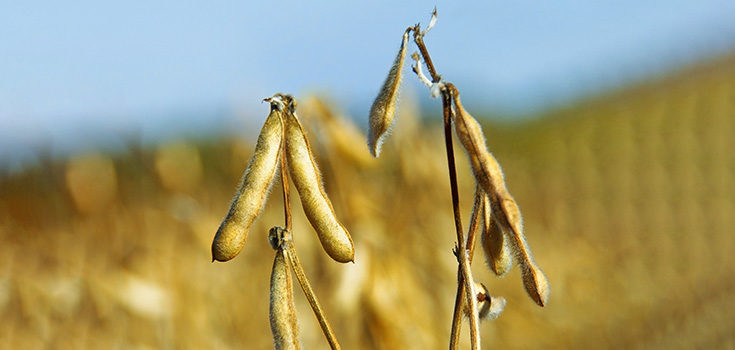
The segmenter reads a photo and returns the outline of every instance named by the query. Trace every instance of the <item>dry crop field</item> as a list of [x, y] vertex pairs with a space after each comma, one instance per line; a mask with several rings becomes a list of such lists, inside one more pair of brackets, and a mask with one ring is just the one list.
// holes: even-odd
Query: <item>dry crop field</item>
[[[555, 349], [714, 349], [735, 347], [735, 73], [735, 57], [729, 56], [673, 75], [586, 101], [520, 124], [483, 123], [488, 145], [504, 168], [506, 180], [524, 214], [527, 239], [550, 282], [552, 292], [547, 306], [541, 309], [525, 295], [517, 268], [503, 278], [494, 277], [478, 258], [473, 267], [475, 277], [509, 302], [499, 318], [480, 325], [485, 348]], [[266, 349], [273, 346], [268, 320], [269, 276], [274, 253], [267, 240], [268, 229], [284, 221], [277, 183], [264, 213], [255, 223], [241, 255], [228, 263], [211, 263], [210, 245], [254, 146], [254, 139], [175, 140], [150, 149], [131, 139], [126, 149], [113, 154], [92, 151], [61, 160], [40, 153], [38, 164], [20, 173], [3, 172], [0, 178], [0, 349]], [[457, 273], [451, 203], [441, 125], [422, 121], [420, 109], [403, 100], [394, 131], [377, 160], [370, 157], [363, 132], [324, 99], [301, 97], [299, 107], [335, 210], [355, 240], [355, 264], [336, 264], [324, 254], [296, 199], [292, 234], [306, 271], [344, 349], [440, 349], [448, 346]], [[303, 347], [319, 350], [327, 345], [302, 293], [295, 293]], [[468, 216], [473, 183], [468, 165], [456, 147], [464, 216]], [[463, 331], [463, 348], [470, 341]]]

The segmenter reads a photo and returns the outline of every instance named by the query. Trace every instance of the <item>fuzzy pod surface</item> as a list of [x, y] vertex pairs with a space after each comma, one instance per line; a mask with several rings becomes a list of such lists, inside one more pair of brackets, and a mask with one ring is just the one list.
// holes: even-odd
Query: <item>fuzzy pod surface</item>
[[394, 120], [396, 108], [402, 77], [403, 63], [405, 59], [406, 52], [406, 48], [408, 41], [408, 31], [404, 33], [401, 45], [398, 53], [378, 95], [372, 104], [369, 115], [368, 147], [373, 157], [378, 157], [380, 153], [382, 144]]
[[482, 129], [480, 125], [463, 107], [460, 101], [458, 92], [455, 90], [453, 98], [456, 109], [456, 113], [454, 122], [455, 130], [459, 140], [469, 157], [473, 174], [477, 182], [486, 193], [491, 195], [499, 191], [505, 191], [504, 176], [501, 167], [493, 155], [488, 151]]
[[211, 249], [213, 260], [222, 261], [227, 261], [235, 257], [242, 249], [247, 238], [250, 227], [263, 210], [269, 188], [273, 182], [278, 168], [281, 144], [284, 133], [282, 120], [283, 116], [282, 107], [276, 103], [272, 103], [270, 112], [259, 135], [254, 153], [241, 179], [236, 193], [232, 201], [229, 211], [219, 227], [213, 241]]
[[282, 350], [294, 350], [301, 349], [299, 338], [299, 333], [298, 324], [293, 294], [293, 284], [288, 265], [287, 253], [281, 249], [277, 249], [273, 265], [271, 277], [269, 314], [271, 330], [274, 340], [275, 349]]
[[498, 276], [505, 276], [512, 267], [513, 261], [511, 251], [504, 232], [501, 226], [493, 216], [492, 211], [492, 205], [487, 194], [482, 193], [482, 202], [481, 209], [483, 220], [483, 224], [481, 232], [481, 242], [487, 263], [491, 270]]
[[342, 263], [351, 262], [354, 258], [354, 247], [352, 239], [344, 226], [338, 221], [332, 205], [323, 187], [321, 177], [302, 126], [294, 113], [285, 113], [285, 119], [286, 155], [290, 174], [299, 194], [305, 214], [310, 223], [315, 230], [324, 249], [331, 258]]

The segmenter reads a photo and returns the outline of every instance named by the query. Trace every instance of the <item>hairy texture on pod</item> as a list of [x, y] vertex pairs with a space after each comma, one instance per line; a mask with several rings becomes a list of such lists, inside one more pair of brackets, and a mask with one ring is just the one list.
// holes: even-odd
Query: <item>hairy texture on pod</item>
[[549, 289], [549, 283], [547, 278], [541, 269], [531, 260], [528, 264], [521, 264], [521, 269], [524, 286], [529, 296], [541, 307], [545, 306], [548, 302], [550, 292]]
[[[500, 314], [503, 311], [507, 301], [502, 297], [492, 297], [489, 292], [486, 286], [482, 283], [475, 281], [474, 286], [477, 292], [476, 297], [478, 308], [478, 315], [480, 320], [495, 320]], [[469, 317], [469, 308], [467, 303], [464, 305], [463, 312], [466, 317]]]
[[[509, 193], [506, 187], [502, 170], [494, 156], [488, 151], [482, 130], [478, 122], [465, 110], [461, 104], [458, 91], [454, 88], [453, 97], [457, 111], [455, 119], [455, 131], [460, 141], [468, 154], [476, 181], [489, 197], [493, 205], [493, 214], [500, 217], [501, 229], [506, 228], [513, 230], [516, 235], [523, 235], [522, 216], [515, 201]], [[508, 225], [502, 227], [503, 222]]]
[[278, 249], [274, 260], [271, 277], [270, 302], [269, 314], [270, 316], [270, 324], [273, 336], [275, 349], [282, 350], [288, 350], [301, 349], [299, 341], [299, 332], [293, 296], [293, 287], [292, 280], [288, 266], [288, 260], [283, 249]]
[[378, 95], [371, 106], [369, 117], [369, 129], [367, 141], [368, 146], [371, 153], [374, 157], [378, 157], [387, 132], [392, 124], [395, 115], [396, 107], [402, 76], [402, 70], [406, 52], [406, 48], [408, 41], [408, 31], [406, 31], [403, 36], [402, 42], [398, 53], [386, 79]]
[[214, 238], [211, 249], [213, 260], [222, 261], [227, 261], [235, 257], [242, 249], [248, 236], [249, 228], [262, 211], [266, 201], [268, 190], [274, 179], [278, 168], [280, 150], [283, 136], [282, 103], [274, 98], [271, 102], [271, 111], [265, 122], [258, 138], [254, 153], [241, 179], [236, 193], [232, 201], [229, 211], [220, 226]]
[[529, 248], [524, 238], [522, 217], [517, 204], [506, 188], [502, 171], [498, 162], [487, 149], [480, 124], [462, 107], [458, 91], [451, 85], [451, 91], [456, 108], [455, 121], [455, 131], [460, 141], [468, 154], [474, 175], [479, 185], [488, 195], [492, 204], [493, 219], [496, 221], [508, 242], [521, 269], [524, 285], [528, 294], [539, 306], [543, 306], [547, 303], [549, 294], [549, 286], [547, 278], [534, 262]]
[[324, 249], [330, 257], [336, 261], [344, 263], [354, 261], [354, 249], [353, 242], [346, 228], [338, 221], [331, 203], [323, 188], [320, 174], [313, 157], [309, 144], [302, 127], [295, 114], [290, 112], [285, 114], [286, 126], [286, 154], [290, 173], [299, 194], [305, 214], [316, 232]]
[[474, 177], [482, 189], [489, 195], [491, 195], [499, 191], [505, 192], [504, 176], [499, 164], [493, 155], [488, 151], [483, 133], [480, 124], [462, 107], [458, 93], [455, 89], [453, 98], [456, 108], [454, 124], [456, 133], [460, 142], [467, 153], [469, 157]]
[[485, 285], [479, 282], [475, 281], [475, 289], [479, 292], [477, 293], [478, 311], [480, 320], [495, 320], [500, 314], [503, 311], [507, 301], [502, 297], [492, 297]]
[[482, 197], [481, 211], [483, 219], [483, 223], [481, 235], [481, 239], [483, 250], [485, 254], [486, 261], [490, 269], [498, 276], [505, 276], [511, 268], [513, 263], [511, 251], [503, 231], [497, 220], [493, 218], [492, 211], [492, 205], [487, 194], [483, 192]]
[[[499, 200], [502, 207], [506, 214], [505, 216], [500, 216], [496, 218], [506, 234], [507, 239], [521, 270], [523, 282], [527, 293], [538, 305], [543, 307], [547, 304], [550, 292], [548, 279], [539, 267], [535, 263], [530, 249], [523, 234], [522, 221], [520, 218], [520, 212], [515, 201], [509, 196], [504, 197]], [[507, 221], [515, 220], [511, 222]]]
[[493, 320], [497, 319], [504, 309], [506, 305], [506, 300], [502, 297], [492, 297], [488, 294], [485, 301], [480, 302], [480, 320]]

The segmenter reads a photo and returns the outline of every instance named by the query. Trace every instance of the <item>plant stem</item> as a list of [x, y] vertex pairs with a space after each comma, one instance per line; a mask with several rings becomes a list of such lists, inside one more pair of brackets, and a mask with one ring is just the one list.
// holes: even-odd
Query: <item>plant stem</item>
[[463, 281], [462, 271], [461, 267], [458, 267], [457, 276], [458, 283], [460, 281], [462, 282], [458, 284], [455, 301], [453, 316], [453, 320], [451, 329], [450, 344], [450, 350], [454, 350], [458, 349], [460, 335], [461, 329], [461, 311], [464, 305], [464, 301], [463, 297], [465, 293], [465, 289]]
[[[463, 233], [459, 200], [458, 183], [457, 179], [452, 137], [452, 121], [454, 113], [452, 106], [453, 92], [456, 88], [452, 84], [448, 83], [441, 89], [445, 142], [447, 155], [453, 211], [458, 245], [456, 251], [459, 264], [458, 283], [458, 291], [455, 306], [450, 342], [450, 350], [457, 350], [459, 335], [461, 324], [461, 312], [463, 305], [462, 295], [466, 294], [469, 304], [470, 333], [472, 349], [476, 350], [480, 349], [479, 318], [476, 297], [474, 290], [474, 280], [471, 274], [470, 255], [467, 249]], [[440, 82], [441, 78], [437, 73], [423, 40], [423, 35], [418, 24], [413, 27], [414, 41], [417, 45], [434, 83]], [[474, 249], [474, 232], [470, 244]]]
[[298, 281], [301, 286], [314, 313], [318, 320], [324, 334], [332, 350], [342, 350], [325, 315], [306, 277], [299, 259], [296, 253], [295, 248], [291, 240], [290, 239], [284, 242], [283, 247], [285, 249], [290, 262]]
[[470, 333], [472, 346], [473, 350], [479, 349], [480, 342], [479, 329], [479, 323], [477, 311], [477, 305], [473, 291], [472, 285], [474, 281], [471, 276], [470, 266], [462, 226], [459, 202], [459, 196], [455, 162], [453, 148], [451, 124], [453, 113], [451, 106], [451, 94], [448, 89], [442, 89], [442, 99], [444, 119], [445, 139], [446, 148], [452, 196], [452, 202], [457, 240], [458, 244], [457, 251], [457, 256], [460, 266], [460, 271], [458, 279], [458, 288], [459, 302], [455, 302], [455, 308], [452, 327], [452, 336], [450, 340], [450, 349], [456, 349], [460, 328], [463, 303], [461, 295], [466, 294], [469, 304]]
[[[461, 217], [459, 213], [459, 203], [453, 147], [451, 131], [451, 101], [448, 95], [442, 92], [443, 116], [446, 149], [449, 169], [450, 183], [452, 198], [452, 202], [454, 213], [455, 227], [458, 237], [458, 242], [461, 246], [457, 249], [463, 249], [463, 240], [462, 236]], [[457, 277], [458, 285], [455, 303], [453, 320], [451, 329], [450, 350], [457, 350], [461, 328], [461, 312], [464, 301], [463, 297], [464, 293], [464, 278], [461, 267], [458, 266], [458, 272]], [[428, 62], [426, 56], [423, 61]], [[424, 47], [422, 42], [419, 47]]]
[[423, 35], [418, 24], [413, 28], [414, 36], [414, 41], [417, 45], [420, 51], [429, 72], [433, 81], [436, 82], [440, 81], [440, 77], [438, 74], [428, 53], [428, 51], [423, 41]]
[[[457, 272], [457, 278], [459, 282], [456, 294], [454, 311], [452, 328], [450, 342], [450, 349], [456, 349], [458, 346], [459, 336], [461, 329], [461, 322], [462, 310], [464, 307], [464, 299], [462, 298], [465, 293], [466, 288], [465, 287], [462, 266], [460, 265]], [[481, 204], [482, 198], [481, 189], [476, 186], [475, 198], [473, 207], [467, 239], [467, 249], [469, 253], [469, 259], [470, 266], [472, 261], [474, 253], [475, 239], [479, 224]]]
[[480, 349], [481, 346], [479, 324], [479, 317], [477, 297], [474, 286], [474, 279], [471, 272], [471, 267], [469, 259], [469, 251], [465, 249], [466, 250], [459, 250], [459, 256], [460, 268], [465, 281], [458, 286], [458, 290], [464, 286], [466, 297], [468, 301], [468, 316], [470, 324], [471, 349], [476, 350]]
[[[455, 253], [457, 253], [464, 248], [464, 241], [462, 232], [461, 215], [459, 205], [459, 197], [457, 181], [451, 129], [452, 118], [451, 95], [443, 89], [441, 92], [442, 100], [445, 143], [447, 155], [453, 211], [457, 241], [459, 245]], [[458, 285], [454, 308], [453, 318], [451, 327], [450, 350], [454, 350], [458, 349], [459, 340], [461, 328], [461, 313], [464, 301], [463, 297], [465, 293], [464, 277], [461, 266], [458, 266], [457, 279]], [[423, 40], [423, 35], [418, 24], [410, 29], [414, 31], [414, 41], [418, 47], [424, 62], [434, 82], [440, 80]]]
[[474, 202], [472, 215], [470, 221], [470, 227], [468, 232], [466, 249], [468, 250], [469, 254], [469, 261], [471, 265], [473, 259], [476, 237], [477, 232], [479, 227], [480, 215], [482, 215], [481, 209], [483, 199], [482, 196], [482, 190], [480, 186], [476, 185]]

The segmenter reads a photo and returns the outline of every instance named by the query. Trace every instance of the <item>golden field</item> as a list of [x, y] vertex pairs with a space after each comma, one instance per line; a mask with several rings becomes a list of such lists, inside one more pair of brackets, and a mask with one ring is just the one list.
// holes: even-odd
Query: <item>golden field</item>
[[[551, 282], [550, 303], [542, 309], [526, 296], [517, 269], [502, 279], [491, 275], [479, 250], [473, 269], [476, 278], [509, 303], [498, 319], [481, 324], [483, 348], [536, 349], [735, 349], [735, 56], [729, 56], [659, 79], [604, 95], [514, 125], [485, 120], [484, 129], [489, 147], [504, 168], [507, 184], [524, 214], [526, 235], [536, 260]], [[256, 222], [242, 253], [229, 263], [211, 263], [210, 244], [253, 149], [254, 139], [173, 140], [150, 149], [131, 139], [126, 149], [116, 153], [89, 152], [61, 160], [40, 153], [38, 164], [19, 173], [3, 173], [0, 178], [0, 349], [265, 349], [273, 347], [268, 319], [269, 277], [274, 253], [266, 239], [269, 227], [283, 224], [281, 184], [274, 184], [265, 212]], [[455, 237], [442, 131], [437, 122], [423, 122], [419, 109], [404, 99], [391, 135], [377, 160], [369, 156], [363, 132], [322, 99], [300, 97], [299, 114], [306, 126], [335, 210], [355, 241], [355, 264], [336, 264], [323, 252], [293, 193], [295, 243], [308, 276], [344, 349], [447, 349], [458, 267], [452, 253]], [[296, 286], [296, 303], [304, 348], [319, 349], [328, 347], [305, 298]], [[474, 183], [464, 154], [455, 142], [465, 228], [471, 207]], [[472, 105], [464, 106], [477, 118], [483, 120]], [[468, 345], [466, 322], [462, 340]]]

